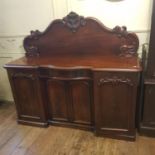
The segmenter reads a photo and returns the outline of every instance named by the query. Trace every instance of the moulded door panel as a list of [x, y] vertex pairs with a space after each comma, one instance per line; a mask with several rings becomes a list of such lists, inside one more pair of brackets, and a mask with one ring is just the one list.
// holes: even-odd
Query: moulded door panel
[[132, 102], [131, 99], [131, 92], [130, 86], [128, 86], [124, 84], [113, 85], [109, 84], [102, 84], [104, 85], [100, 85], [98, 89], [98, 93], [99, 101], [97, 106], [98, 106], [96, 114], [97, 114], [97, 116], [96, 121], [99, 123], [97, 123], [101, 130], [110, 130], [117, 129], [121, 131], [122, 130], [128, 130], [129, 126], [129, 116], [130, 108], [129, 104]]
[[74, 81], [70, 83], [70, 90], [71, 96], [72, 102], [71, 100], [72, 108], [72, 112], [73, 122], [77, 123], [86, 124], [92, 124], [92, 103], [93, 99], [92, 94], [92, 86], [90, 82], [89, 81], [85, 81], [81, 80], [82, 81]]
[[66, 85], [64, 81], [54, 80], [48, 80], [47, 85], [48, 94], [49, 100], [49, 109], [48, 109], [49, 111], [50, 119], [60, 121], [68, 121], [69, 117], [68, 110], [68, 91]]
[[14, 84], [15, 92], [17, 103], [18, 113], [20, 118], [29, 119], [40, 119], [41, 112], [40, 111], [40, 105], [38, 100], [39, 98], [37, 92], [37, 84], [34, 78], [33, 77], [25, 76], [19, 76], [21, 77], [16, 77], [12, 78], [13, 84]]

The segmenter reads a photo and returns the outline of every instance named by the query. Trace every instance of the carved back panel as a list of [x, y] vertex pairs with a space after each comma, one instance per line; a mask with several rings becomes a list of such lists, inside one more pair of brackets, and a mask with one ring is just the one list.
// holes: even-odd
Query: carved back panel
[[117, 26], [113, 29], [108, 29], [101, 23], [97, 19], [91, 18], [85, 18], [73, 12], [62, 19], [58, 19], [53, 21], [44, 32], [35, 31], [31, 31], [31, 35], [26, 37], [24, 40], [24, 47], [26, 51], [26, 56], [30, 57], [31, 56], [48, 56], [56, 54], [73, 54], [77, 55], [94, 54], [111, 55], [126, 56], [128, 57], [136, 55], [139, 44], [138, 38], [137, 38], [136, 34], [127, 32], [126, 27], [121, 27]]

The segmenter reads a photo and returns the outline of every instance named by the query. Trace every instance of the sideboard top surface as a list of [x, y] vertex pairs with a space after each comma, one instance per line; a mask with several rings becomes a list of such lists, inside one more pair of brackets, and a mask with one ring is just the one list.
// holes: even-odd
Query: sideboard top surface
[[107, 56], [95, 55], [97, 56], [92, 55], [80, 56], [76, 56], [66, 55], [68, 56], [63, 55], [63, 56], [56, 55], [52, 57], [30, 57], [32, 58], [23, 57], [17, 60], [11, 62], [5, 65], [6, 68], [12, 68], [10, 67], [19, 68], [23, 68], [27, 66], [28, 68], [32, 68], [45, 67], [61, 69], [69, 69], [84, 68], [88, 68], [94, 70], [109, 70], [136, 71], [141, 71], [141, 67], [139, 61], [136, 57], [132, 57], [128, 58], [113, 56]]

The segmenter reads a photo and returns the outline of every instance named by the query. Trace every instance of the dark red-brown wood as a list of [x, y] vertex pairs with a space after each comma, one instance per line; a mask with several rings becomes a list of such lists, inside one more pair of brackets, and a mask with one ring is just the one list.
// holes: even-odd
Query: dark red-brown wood
[[37, 74], [37, 70], [35, 69], [27, 69], [23, 68], [19, 69], [13, 68], [9, 69], [8, 67], [8, 74], [10, 82], [12, 89], [13, 95], [17, 110], [18, 118], [18, 122], [24, 124], [28, 124], [38, 126], [47, 126], [48, 124], [47, 119], [45, 113], [45, 108], [43, 104], [43, 101], [40, 94], [41, 94], [40, 85], [39, 80]]
[[[5, 65], [7, 69], [16, 104], [17, 105], [18, 119], [20, 123], [27, 123], [35, 125], [39, 122], [42, 125], [48, 124], [64, 126], [69, 126], [82, 129], [93, 130], [96, 134], [120, 139], [135, 140], [135, 112], [137, 92], [137, 88], [139, 80], [139, 75], [141, 68], [137, 55], [137, 51], [139, 42], [137, 36], [133, 33], [127, 32], [126, 27], [121, 27], [117, 26], [113, 29], [108, 29], [96, 19], [82, 17], [73, 12], [72, 12], [61, 20], [54, 20], [44, 32], [32, 31], [31, 35], [24, 39], [24, 47], [26, 51], [26, 56], [17, 60], [11, 62]], [[21, 118], [24, 114], [26, 117]]]
[[109, 136], [121, 139], [123, 138], [134, 139], [135, 137], [135, 109], [137, 94], [138, 75], [137, 73], [113, 72], [95, 72], [94, 77], [95, 108], [96, 135], [102, 135]]
[[39, 32], [38, 30], [34, 31], [31, 31], [31, 35], [25, 38], [24, 42], [24, 46], [26, 51], [26, 56], [44, 56], [57, 54], [58, 55], [70, 55], [68, 54], [77, 55], [88, 55], [92, 54], [113, 55], [117, 55], [129, 57], [137, 55], [137, 51], [139, 43], [137, 36], [133, 33], [127, 32], [126, 27], [121, 27], [117, 26], [113, 29], [107, 28], [95, 18], [85, 18], [80, 16], [73, 12], [72, 12], [61, 20], [54, 20], [43, 33]]

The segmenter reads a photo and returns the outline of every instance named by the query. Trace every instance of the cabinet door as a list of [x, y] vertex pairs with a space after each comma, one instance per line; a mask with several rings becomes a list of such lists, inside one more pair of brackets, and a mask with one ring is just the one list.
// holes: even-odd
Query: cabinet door
[[143, 114], [143, 118], [142, 122], [144, 126], [153, 127], [155, 127], [155, 99], [154, 101], [155, 95], [155, 84], [146, 84], [145, 87], [144, 103]]
[[135, 132], [135, 115], [136, 99], [137, 91], [133, 84], [132, 79], [126, 77], [120, 73], [121, 74], [110, 74], [104, 75], [100, 74], [96, 74], [94, 89], [95, 89], [95, 117], [96, 129], [99, 134], [114, 136], [120, 137], [127, 136], [133, 136], [134, 138]]
[[92, 94], [92, 87], [91, 83], [87, 81], [82, 80], [80, 81], [74, 81], [70, 83], [70, 90], [71, 96], [72, 116], [73, 122], [83, 124], [88, 124], [88, 125], [92, 124], [92, 104], [91, 102], [93, 101]]
[[65, 81], [58, 80], [54, 80], [50, 79], [52, 80], [48, 80], [47, 85], [48, 94], [49, 102], [49, 116], [51, 120], [60, 121], [68, 121], [69, 117], [68, 108], [68, 89], [66, 85]]
[[43, 109], [41, 106], [40, 100], [39, 97], [40, 97], [38, 85], [35, 75], [34, 76], [33, 72], [15, 72], [11, 77], [13, 92], [17, 108], [18, 112], [19, 121], [23, 120], [32, 121], [39, 121], [44, 119], [43, 113]]

